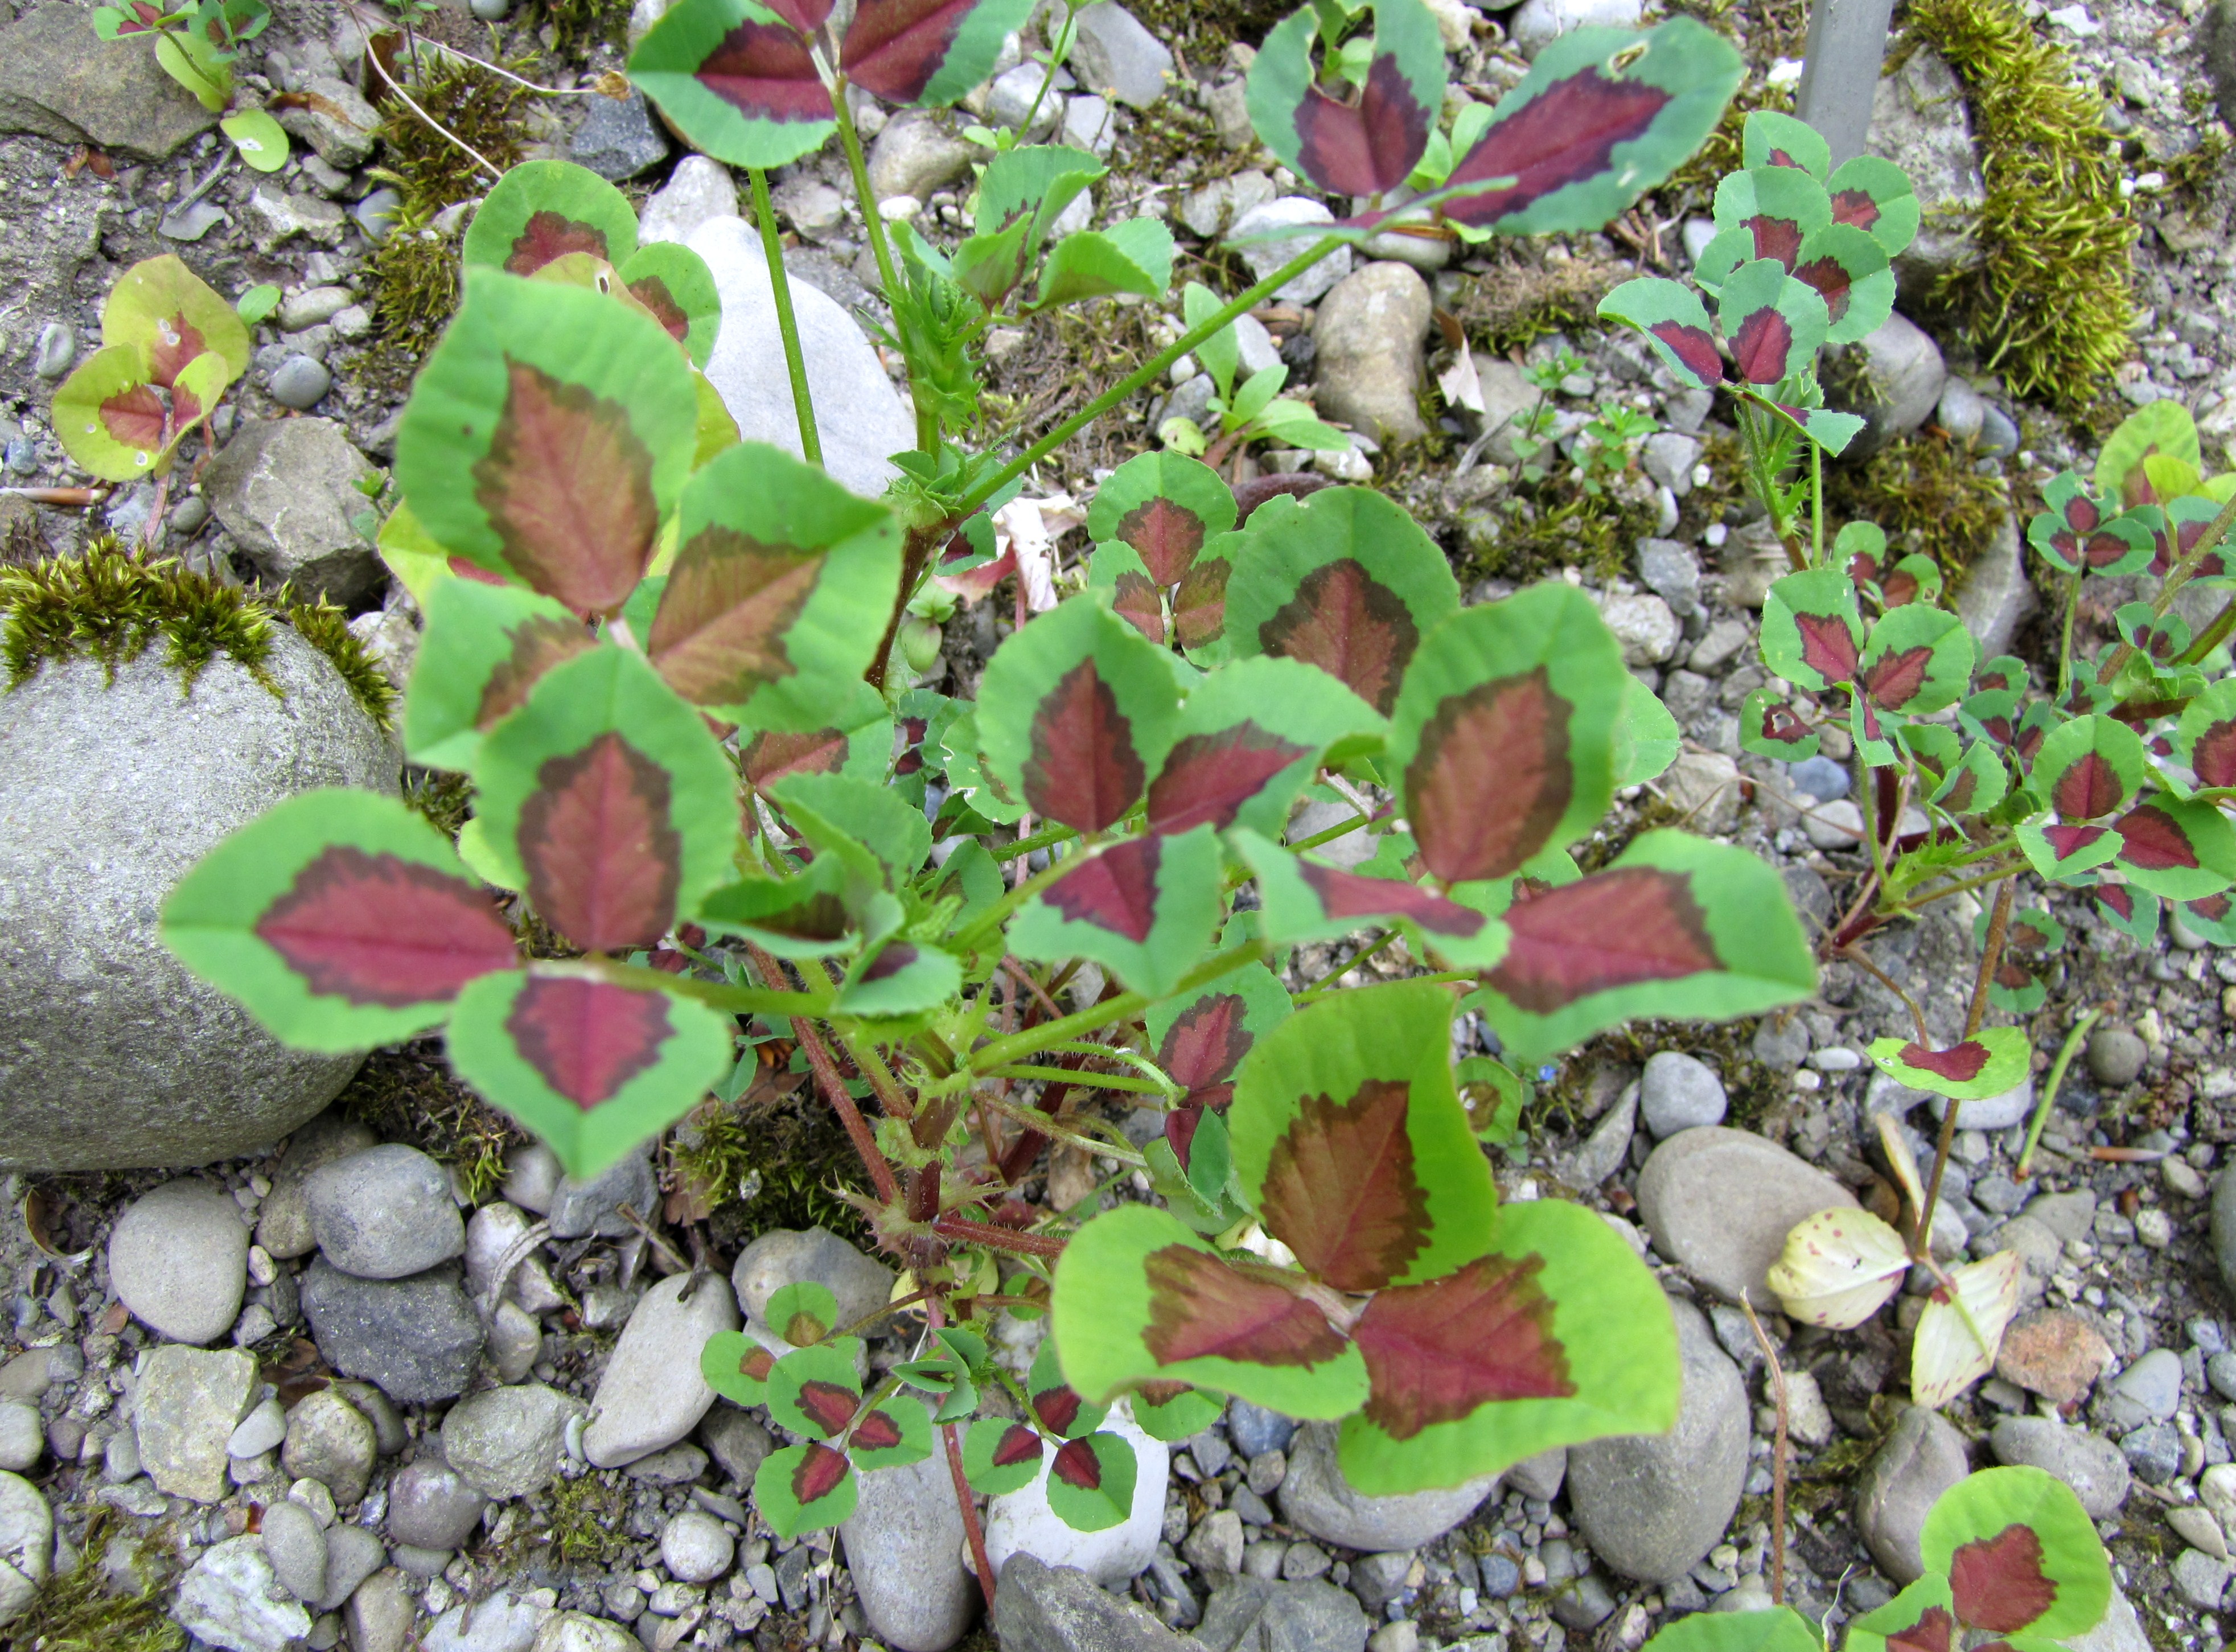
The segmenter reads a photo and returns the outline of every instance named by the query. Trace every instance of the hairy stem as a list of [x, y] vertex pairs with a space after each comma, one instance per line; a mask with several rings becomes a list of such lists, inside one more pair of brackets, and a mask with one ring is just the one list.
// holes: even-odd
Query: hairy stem
[[[612, 960], [592, 960], [585, 972], [614, 985], [661, 991], [695, 999], [714, 1009], [733, 1014], [755, 1014], [773, 1017], [819, 1014], [829, 1006], [829, 995], [737, 986]], [[784, 976], [763, 971], [763, 979], [783, 980]]]
[[[956, 1424], [949, 1421], [939, 1425], [950, 1477], [981, 1591], [990, 1616], [994, 1609], [996, 1588], [993, 1574], [974, 1497], [967, 1480]], [[928, 1304], [928, 1323], [936, 1331], [943, 1327], [944, 1317], [937, 1300]]]
[[755, 213], [772, 286], [773, 302], [804, 457], [808, 463], [820, 467], [824, 462], [808, 382], [766, 169], [753, 167], [748, 172]]
[[1023, 1232], [971, 1221], [952, 1213], [944, 1213], [932, 1219], [931, 1224], [933, 1233], [952, 1241], [1024, 1255], [1052, 1259], [1062, 1254], [1065, 1241], [1053, 1236]]

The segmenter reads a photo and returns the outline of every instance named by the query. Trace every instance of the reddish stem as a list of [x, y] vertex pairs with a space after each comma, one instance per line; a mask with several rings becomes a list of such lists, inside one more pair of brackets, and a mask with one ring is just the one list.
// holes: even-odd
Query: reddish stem
[[[788, 1017], [792, 1034], [806, 1056], [818, 1085], [833, 1107], [869, 1174], [881, 1200], [889, 1205], [897, 1200], [899, 1190], [891, 1170], [843, 1080], [827, 1048], [806, 1017]], [[776, 959], [749, 943], [747, 951], [765, 984], [779, 991], [786, 979]]]
[[1063, 1253], [1064, 1241], [1051, 1236], [1020, 1232], [973, 1221], [946, 1212], [931, 1220], [931, 1231], [942, 1237], [960, 1242], [977, 1244], [1016, 1254], [1052, 1259]]
[[[983, 1532], [963, 1463], [962, 1452], [955, 1423], [940, 1424], [944, 1451], [983, 1597], [990, 1616], [995, 1607], [996, 1583], [984, 1542]], [[944, 1316], [940, 1305], [936, 1300], [927, 1304], [929, 1322], [935, 1331], [944, 1325]]]

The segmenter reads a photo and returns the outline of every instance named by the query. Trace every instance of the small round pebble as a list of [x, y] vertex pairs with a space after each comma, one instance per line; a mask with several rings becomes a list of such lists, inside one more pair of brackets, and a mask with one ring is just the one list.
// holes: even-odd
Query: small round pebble
[[327, 1262], [344, 1272], [362, 1279], [391, 1280], [419, 1274], [464, 1252], [464, 1224], [450, 1196], [448, 1172], [429, 1156], [408, 1146], [392, 1143], [369, 1149], [322, 1167], [312, 1174], [307, 1185], [311, 1227]]
[[1725, 1087], [1714, 1070], [1689, 1055], [1664, 1050], [1647, 1060], [1641, 1080], [1640, 1110], [1648, 1129], [1658, 1141], [1686, 1129], [1721, 1123], [1729, 1106]]
[[43, 1454], [45, 1443], [44, 1430], [38, 1405], [23, 1399], [0, 1400], [0, 1471], [25, 1473], [36, 1465]]
[[49, 322], [42, 331], [36, 344], [33, 366], [37, 376], [45, 379], [59, 378], [69, 371], [76, 352], [75, 332], [66, 322]]
[[193, 1177], [181, 1177], [154, 1188], [127, 1208], [115, 1226], [108, 1251], [112, 1286], [128, 1310], [168, 1340], [196, 1345], [207, 1343], [233, 1327], [244, 1298], [249, 1234], [234, 1201], [217, 1185]]
[[267, 390], [273, 399], [283, 405], [300, 411], [312, 408], [325, 397], [332, 384], [330, 372], [323, 364], [308, 355], [299, 354], [288, 357], [273, 372]]
[[392, 227], [402, 202], [400, 194], [394, 188], [384, 187], [370, 192], [352, 208], [352, 214], [368, 239], [375, 244], [384, 241]]
[[2144, 1040], [2127, 1028], [2114, 1025], [2100, 1025], [2090, 1033], [2087, 1046], [2087, 1062], [2092, 1076], [2099, 1085], [2108, 1089], [2120, 1089], [2134, 1082], [2142, 1071], [2148, 1052]]
[[720, 1523], [710, 1515], [693, 1509], [674, 1517], [662, 1530], [660, 1544], [662, 1559], [670, 1573], [681, 1582], [702, 1584], [721, 1576], [729, 1569], [734, 1556], [734, 1540]]

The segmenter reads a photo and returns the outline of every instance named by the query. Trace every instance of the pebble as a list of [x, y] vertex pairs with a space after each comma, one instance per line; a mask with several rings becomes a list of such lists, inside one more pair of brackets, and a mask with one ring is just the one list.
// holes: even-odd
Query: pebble
[[2223, 1399], [2236, 1401], [2236, 1353], [2224, 1352], [2212, 1355], [2206, 1362], [2205, 1372], [2208, 1383]]
[[538, 1320], [516, 1303], [508, 1300], [499, 1304], [490, 1319], [485, 1351], [499, 1384], [517, 1384], [528, 1375], [543, 1352], [543, 1336]]
[[583, 1612], [556, 1612], [543, 1622], [529, 1652], [642, 1652], [643, 1642], [614, 1623]]
[[1805, 1217], [1825, 1208], [1856, 1207], [1848, 1189], [1789, 1152], [1751, 1133], [1717, 1125], [1680, 1131], [1654, 1149], [1640, 1176], [1635, 1196], [1656, 1249], [1724, 1299], [1737, 1303], [1744, 1292], [1758, 1305], [1774, 1301], [1766, 1274], [1783, 1249], [1787, 1232]]
[[2133, 1480], [2129, 1464], [2119, 1449], [2099, 1435], [2043, 1417], [2011, 1417], [1997, 1421], [1989, 1438], [1989, 1447], [1998, 1463], [2037, 1467], [2070, 1486], [2092, 1519], [2109, 1519], [2125, 1503]]
[[1325, 1581], [1273, 1581], [1245, 1575], [1227, 1579], [1213, 1595], [1196, 1635], [1208, 1647], [1247, 1648], [1255, 1652], [1363, 1652], [1370, 1626], [1356, 1597]]
[[311, 1512], [299, 1504], [283, 1499], [264, 1509], [260, 1533], [266, 1557], [280, 1583], [300, 1601], [315, 1603], [324, 1597], [327, 1586], [327, 1550], [326, 1535]]
[[989, 1503], [984, 1533], [987, 1557], [998, 1575], [1011, 1556], [1028, 1552], [1051, 1565], [1076, 1567], [1106, 1587], [1119, 1587], [1148, 1567], [1161, 1537], [1170, 1459], [1167, 1445], [1147, 1435], [1132, 1419], [1129, 1406], [1121, 1400], [1105, 1420], [1102, 1430], [1120, 1435], [1134, 1447], [1138, 1463], [1134, 1499], [1124, 1521], [1096, 1532], [1079, 1532], [1061, 1520], [1048, 1505], [1045, 1484], [1055, 1446], [1043, 1443], [1043, 1470], [1033, 1482], [1020, 1490], [993, 1497]]
[[1417, 406], [1423, 365], [1421, 346], [1430, 326], [1433, 305], [1428, 286], [1418, 273], [1401, 262], [1370, 262], [1354, 269], [1327, 293], [1318, 307], [1312, 334], [1316, 346], [1315, 405], [1324, 418], [1369, 434], [1384, 444], [1416, 439], [1427, 433]]
[[37, 377], [49, 380], [60, 378], [69, 371], [76, 352], [76, 342], [74, 329], [67, 322], [54, 321], [46, 324], [39, 334], [34, 351], [34, 371]]
[[2141, 1075], [2147, 1058], [2148, 1048], [2144, 1040], [2128, 1028], [2114, 1024], [2100, 1024], [2091, 1031], [2087, 1044], [2087, 1062], [2092, 1077], [2104, 1089], [2119, 1089], [2134, 1082]]
[[54, 1523], [49, 1504], [36, 1485], [11, 1472], [0, 1471], [0, 1625], [4, 1625], [27, 1609], [49, 1573], [54, 1546]]
[[464, 1224], [450, 1195], [448, 1171], [426, 1155], [402, 1143], [380, 1146], [324, 1166], [310, 1175], [307, 1190], [310, 1221], [319, 1247], [330, 1265], [359, 1279], [389, 1280], [419, 1274], [464, 1253]]
[[354, 302], [354, 296], [347, 287], [330, 285], [305, 287], [282, 299], [277, 314], [281, 331], [293, 333], [328, 321]]
[[304, 1398], [289, 1415], [280, 1463], [293, 1478], [313, 1480], [326, 1488], [338, 1504], [346, 1507], [363, 1498], [378, 1453], [378, 1435], [372, 1421], [335, 1389], [328, 1388]]
[[387, 1563], [387, 1550], [378, 1537], [362, 1525], [337, 1524], [324, 1532], [326, 1547], [326, 1590], [316, 1604], [321, 1611], [333, 1611], [350, 1600], [360, 1587]]
[[585, 1411], [580, 1400], [538, 1383], [487, 1389], [458, 1402], [446, 1416], [441, 1427], [444, 1458], [453, 1470], [476, 1490], [495, 1501], [531, 1496], [550, 1482], [564, 1453], [564, 1438], [569, 1423]]
[[45, 1451], [45, 1433], [38, 1406], [28, 1401], [17, 1399], [0, 1399], [0, 1471], [26, 1472], [36, 1466]]
[[1575, 1149], [1556, 1157], [1554, 1167], [1561, 1179], [1576, 1188], [1596, 1188], [1625, 1166], [1636, 1122], [1640, 1086], [1634, 1083], [1627, 1086], [1616, 1103], [1597, 1122], [1586, 1139]]
[[321, 1167], [377, 1146], [377, 1138], [366, 1126], [330, 1109], [297, 1129], [272, 1177], [271, 1189], [260, 1206], [255, 1242], [273, 1258], [290, 1260], [307, 1254], [318, 1246], [310, 1222], [307, 1185], [311, 1175]]
[[2236, 1175], [2224, 1170], [2215, 1181], [2210, 1208], [2210, 1234], [2216, 1263], [2225, 1289], [2233, 1296], [2236, 1296]]
[[[506, 1200], [496, 1200], [477, 1208], [465, 1227], [464, 1249], [467, 1289], [477, 1302], [488, 1296], [496, 1269], [534, 1224], [530, 1214]], [[534, 1315], [554, 1311], [566, 1306], [542, 1257], [532, 1252], [516, 1263], [508, 1279], [505, 1296]]]
[[[2026, 1122], [2034, 1110], [2035, 1096], [2033, 1082], [2030, 1076], [2016, 1088], [1995, 1096], [1961, 1102], [1957, 1107], [1957, 1121], [1960, 1130], [1995, 1131]], [[1937, 1120], [1946, 1111], [1947, 1099], [1935, 1095], [1929, 1098]]]
[[273, 371], [266, 388], [271, 398], [283, 406], [305, 411], [318, 405], [332, 386], [332, 374], [324, 364], [311, 355], [299, 353], [288, 356]]
[[572, 160], [616, 183], [636, 175], [663, 161], [670, 151], [668, 139], [654, 120], [642, 92], [632, 89], [626, 98], [595, 97], [569, 147]]
[[1115, 0], [1099, 0], [1076, 13], [1075, 42], [1070, 56], [1071, 66], [1086, 86], [1135, 109], [1147, 109], [1161, 100], [1174, 62], [1169, 48]]
[[2042, 1394], [2062, 1406], [2081, 1399], [2114, 1360], [2113, 1350], [2095, 1326], [2080, 1313], [2061, 1309], [2039, 1309], [2019, 1315], [2008, 1327], [1997, 1353], [1996, 1373], [2028, 1392]]
[[2202, 1611], [2218, 1611], [2221, 1607], [2232, 1570], [2229, 1562], [2195, 1549], [2187, 1549], [2175, 1559], [2169, 1570], [2176, 1593], [2190, 1605]]
[[216, 1503], [229, 1494], [227, 1441], [249, 1404], [258, 1379], [255, 1359], [235, 1350], [208, 1351], [168, 1344], [149, 1353], [140, 1368], [134, 1392], [135, 1427], [144, 1469], [161, 1492], [203, 1504]]
[[658, 242], [685, 242], [700, 226], [717, 218], [740, 216], [737, 182], [726, 166], [705, 155], [691, 154], [679, 160], [667, 183], [646, 202], [640, 217], [639, 245]]
[[418, 1611], [403, 1573], [392, 1570], [373, 1574], [352, 1596], [343, 1615], [353, 1652], [402, 1652]]
[[375, 1382], [392, 1400], [407, 1405], [447, 1399], [463, 1392], [480, 1357], [483, 1331], [460, 1287], [460, 1271], [454, 1263], [399, 1280], [365, 1280], [343, 1273], [320, 1257], [301, 1277], [300, 1301], [321, 1353], [337, 1370]]
[[2108, 1385], [2108, 1395], [2135, 1407], [2134, 1420], [2153, 1419], [2161, 1421], [2172, 1419], [2179, 1407], [2183, 1373], [2180, 1358], [2173, 1350], [2161, 1347], [2147, 1351]]
[[[1333, 223], [1333, 214], [1321, 202], [1299, 196], [1286, 196], [1259, 204], [1238, 215], [1229, 232], [1227, 244], [1249, 269], [1254, 282], [1267, 278], [1313, 243], [1310, 235], [1285, 236], [1273, 240], [1252, 241], [1246, 239], [1298, 227], [1319, 227]], [[1313, 304], [1351, 271], [1352, 254], [1349, 247], [1344, 247], [1282, 285], [1273, 294], [1278, 300], [1296, 305]]]
[[384, 186], [370, 192], [351, 208], [351, 214], [369, 240], [377, 246], [384, 241], [392, 228], [402, 205], [401, 193], [391, 188]]
[[[717, 1333], [740, 1328], [736, 1301], [730, 1284], [720, 1278], [680, 1274], [657, 1282], [641, 1298], [608, 1360], [592, 1401], [595, 1418], [582, 1434], [582, 1451], [592, 1465], [603, 1468], [622, 1466], [674, 1444], [690, 1433], [715, 1399], [700, 1372], [700, 1353], [707, 1341]], [[698, 1287], [687, 1301], [681, 1294], [695, 1276]]]
[[[1294, 1419], [1239, 1398], [1230, 1400], [1224, 1416], [1225, 1432], [1234, 1450], [1246, 1459], [1271, 1450], [1286, 1450], [1299, 1425]], [[1217, 1469], [1207, 1468], [1206, 1472], [1216, 1472]]]
[[[1701, 574], [1696, 553], [1681, 541], [1647, 536], [1639, 541], [1637, 550], [1641, 579], [1667, 602], [1674, 613], [1684, 618], [1698, 609]], [[1648, 438], [1644, 448], [1644, 463], [1650, 474], [1656, 472], [1658, 460], [1680, 457], [1679, 449], [1656, 444], [1681, 444], [1683, 451], [1696, 456], [1700, 444], [1693, 438], [1674, 432], [1664, 432]], [[1681, 467], [1688, 490], [1692, 458], [1687, 457]]]
[[1729, 1106], [1725, 1087], [1714, 1070], [1689, 1055], [1664, 1050], [1647, 1058], [1641, 1081], [1639, 1104], [1643, 1122], [1658, 1141], [1686, 1129], [1722, 1123]]
[[661, 1559], [673, 1577], [687, 1583], [706, 1583], [728, 1571], [735, 1553], [735, 1541], [717, 1518], [696, 1510], [688, 1510], [671, 1518], [663, 1528], [659, 1539]]
[[398, 1471], [390, 1484], [386, 1524], [390, 1539], [398, 1543], [424, 1550], [449, 1550], [462, 1545], [478, 1527], [488, 1502], [444, 1462], [438, 1453], [424, 1450], [418, 1458]]
[[228, 1441], [228, 1454], [234, 1458], [252, 1458], [279, 1448], [286, 1436], [287, 1415], [276, 1397], [267, 1397], [255, 1406], [233, 1431]]
[[766, 1303], [778, 1289], [792, 1283], [815, 1282], [825, 1286], [834, 1295], [839, 1327], [859, 1321], [890, 1300], [896, 1274], [824, 1227], [802, 1230], [773, 1229], [754, 1239], [741, 1253], [731, 1274], [737, 1300], [750, 1324], [761, 1325]]
[[2198, 1505], [2179, 1505], [2164, 1510], [2167, 1524], [2183, 1541], [2222, 1560], [2229, 1559], [2226, 1535], [2218, 1520], [2210, 1510]]
[[1194, 1652], [1190, 1642], [1174, 1634], [1137, 1602], [1108, 1592], [1077, 1570], [1045, 1563], [1029, 1553], [1016, 1555], [1000, 1572], [992, 1618], [996, 1640], [1007, 1652]]
[[159, 1185], [128, 1207], [116, 1221], [108, 1250], [112, 1287], [132, 1313], [168, 1341], [194, 1344], [208, 1343], [233, 1327], [244, 1298], [249, 1234], [233, 1200], [218, 1186], [196, 1178], [184, 1177]]
[[2160, 1485], [2174, 1477], [2182, 1466], [2184, 1450], [2182, 1437], [2171, 1423], [2154, 1423], [2131, 1431], [2119, 1444], [2135, 1476], [2150, 1484]]
[[740, 1486], [749, 1486], [760, 1464], [776, 1446], [767, 1431], [753, 1417], [728, 1401], [718, 1399], [700, 1425], [697, 1435], [714, 1460], [731, 1481]]
[[1639, 26], [1641, 14], [1641, 0], [1526, 0], [1509, 23], [1509, 36], [1525, 57], [1533, 58], [1555, 39], [1578, 28], [1594, 24], [1633, 30]]
[[[1236, 1572], [1240, 1568], [1245, 1544], [1240, 1517], [1232, 1509], [1222, 1508], [1209, 1512], [1198, 1521], [1180, 1550], [1182, 1557], [1195, 1570], [1208, 1576]], [[1401, 1557], [1376, 1557], [1379, 1559], [1397, 1558], [1410, 1563], [1411, 1554]], [[1354, 1572], [1354, 1587], [1358, 1583], [1359, 1573]], [[1397, 1568], [1401, 1576], [1404, 1567]]]
[[1857, 1530], [1883, 1571], [1897, 1583], [1907, 1585], [1924, 1573], [1919, 1536], [1929, 1510], [1943, 1493], [1965, 1477], [1970, 1469], [1963, 1437], [1950, 1423], [1928, 1408], [1914, 1405], [1908, 1407], [1858, 1479], [1854, 1517]]
[[1496, 1486], [1496, 1475], [1476, 1477], [1454, 1487], [1389, 1497], [1367, 1496], [1355, 1490], [1343, 1475], [1337, 1456], [1338, 1428], [1332, 1423], [1306, 1423], [1291, 1443], [1278, 1499], [1286, 1522], [1324, 1541], [1369, 1551], [1419, 1548], [1466, 1520]]
[[543, 1614], [542, 1608], [510, 1592], [500, 1592], [482, 1600], [462, 1603], [441, 1613], [427, 1630], [421, 1643], [421, 1652], [531, 1652]]
[[181, 1579], [170, 1611], [175, 1621], [201, 1641], [237, 1652], [278, 1652], [310, 1634], [312, 1623], [308, 1612], [283, 1589], [257, 1537], [241, 1536], [220, 1541], [207, 1550]]

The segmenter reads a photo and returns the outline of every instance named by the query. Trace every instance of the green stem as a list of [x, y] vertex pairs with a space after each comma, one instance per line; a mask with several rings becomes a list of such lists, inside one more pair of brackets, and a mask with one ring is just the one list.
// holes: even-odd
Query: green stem
[[[1956, 894], [1990, 885], [2018, 870], [2026, 863], [2020, 861], [2002, 865], [1977, 877], [1935, 889], [1913, 899], [1904, 899], [1904, 910], [1910, 910]], [[2009, 847], [2008, 843], [1998, 847]]]
[[846, 85], [842, 78], [832, 87], [832, 95], [835, 119], [850, 168], [885, 298], [890, 305], [898, 289], [894, 267], [882, 217], [867, 174], [865, 159], [845, 95]]
[[2023, 1181], [2029, 1175], [2030, 1162], [2051, 1111], [2066, 1071], [2087, 1034], [2106, 1010], [2101, 1004], [2088, 1010], [2072, 1028], [2051, 1068], [2038, 1102], [2014, 1172], [2014, 1179]]
[[1097, 1074], [1048, 1067], [1007, 1065], [986, 1072], [983, 1076], [1026, 1082], [1061, 1082], [1075, 1087], [1094, 1088], [1167, 1096], [1171, 1087], [1146, 1079], [1115, 1074]]
[[996, 859], [1003, 861], [1013, 860], [1022, 856], [1069, 841], [1081, 835], [1076, 829], [1063, 825], [1050, 825], [1033, 834], [1006, 846], [1000, 846], [1001, 851]]
[[1073, 43], [1076, 11], [1068, 9], [1065, 21], [1050, 51], [1048, 69], [1017, 131], [1019, 137], [1029, 141], [1037, 115]]
[[2190, 664], [2200, 662], [2236, 630], [2236, 596], [2232, 596], [2215, 617], [2178, 658], [2176, 664]]
[[[2165, 616], [2181, 587], [2187, 583], [2208, 555], [2217, 548], [2236, 521], [2236, 496], [2231, 497], [2187, 555], [2171, 569], [2152, 606], [2154, 618]], [[2137, 651], [2134, 644], [2123, 642], [2100, 668], [2097, 679], [2100, 685], [2113, 682], [2119, 671]]]
[[[1478, 981], [1480, 972], [1473, 971], [1448, 971], [1404, 977], [1410, 982], [1425, 984], [1452, 984]], [[1297, 995], [1295, 1002], [1300, 1004], [1338, 989], [1332, 985], [1326, 985]]]
[[[1167, 993], [1154, 996], [1138, 991], [1126, 992], [1070, 1016], [990, 1042], [970, 1053], [966, 1063], [972, 1073], [983, 1075], [1098, 1029], [1137, 1016], [1161, 997], [1181, 998], [1203, 984], [1260, 958], [1265, 951], [1262, 944], [1253, 939], [1215, 954], [1183, 977]], [[1066, 1079], [1076, 1079], [1077, 1074], [1065, 1074]]]
[[957, 517], [967, 516], [1070, 438], [1075, 432], [1164, 375], [1175, 360], [1347, 242], [1342, 238], [1330, 235], [1283, 266], [1181, 336], [1120, 382], [1039, 439], [999, 471], [974, 488], [955, 509]]
[[2079, 590], [2086, 566], [2085, 563], [2074, 570], [2068, 583], [2061, 648], [2059, 697], [2062, 701], [2069, 691], [2072, 673], [2073, 635], [2076, 618]]
[[972, 950], [983, 936], [998, 930], [1012, 913], [1074, 867], [1076, 858], [1054, 859], [1043, 871], [1031, 875], [981, 914], [971, 925], [951, 938], [950, 945], [961, 950]]
[[1361, 813], [1349, 819], [1288, 846], [1293, 852], [1317, 847], [1345, 836], [1371, 823], [1371, 816]]
[[589, 971], [601, 979], [616, 985], [661, 991], [695, 999], [715, 1009], [733, 1013], [778, 1017], [823, 1015], [829, 1008], [829, 996], [737, 986], [609, 960], [595, 960]]
[[1823, 448], [1812, 440], [1810, 444], [1812, 452], [1812, 565], [1818, 568], [1824, 565], [1825, 550], [1823, 500]]
[[804, 456], [808, 463], [821, 467], [823, 458], [816, 422], [772, 200], [765, 168], [748, 168], [755, 213], [773, 289], [773, 297]]

